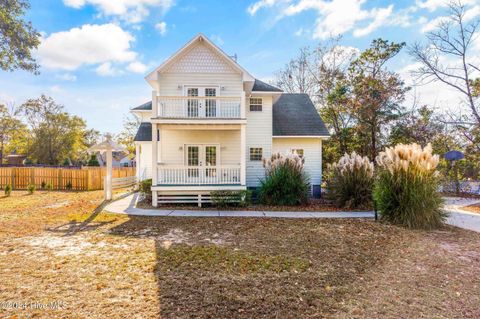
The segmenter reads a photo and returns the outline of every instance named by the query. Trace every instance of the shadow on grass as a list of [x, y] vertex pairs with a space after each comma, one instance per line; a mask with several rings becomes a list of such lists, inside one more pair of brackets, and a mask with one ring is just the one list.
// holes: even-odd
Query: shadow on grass
[[129, 216], [129, 220], [110, 229], [109, 234], [124, 237], [150, 239], [154, 241], [156, 257], [154, 272], [158, 284], [159, 316], [163, 317], [214, 318], [303, 317], [330, 316], [341, 310], [341, 303], [357, 292], [355, 284], [366, 272], [373, 271], [391, 253], [399, 234], [395, 229], [369, 221], [330, 219], [274, 219], [153, 217]]
[[92, 231], [114, 222], [115, 221], [108, 221], [98, 222], [92, 223], [97, 217], [105, 208], [106, 206], [114, 201], [119, 200], [128, 196], [134, 192], [129, 192], [119, 196], [113, 200], [105, 200], [98, 206], [94, 210], [86, 219], [80, 222], [73, 220], [65, 224], [60, 225], [55, 227], [48, 228], [46, 229], [53, 232], [64, 233], [64, 236], [71, 236], [83, 231]]

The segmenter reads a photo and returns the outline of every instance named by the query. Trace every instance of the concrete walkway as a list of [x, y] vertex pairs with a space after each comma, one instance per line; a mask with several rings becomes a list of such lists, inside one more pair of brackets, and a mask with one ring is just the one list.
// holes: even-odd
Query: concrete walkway
[[232, 211], [210, 210], [172, 210], [150, 209], [143, 209], [135, 207], [138, 199], [138, 193], [136, 193], [106, 205], [105, 210], [112, 213], [125, 214], [139, 216], [160, 216], [183, 217], [253, 217], [282, 218], [374, 218], [374, 212], [322, 212], [268, 211], [244, 211], [238, 210]]
[[[321, 212], [275, 211], [246, 211], [238, 210], [232, 211], [210, 210], [175, 210], [145, 209], [137, 208], [136, 205], [139, 195], [136, 193], [110, 203], [105, 208], [106, 211], [114, 213], [138, 216], [160, 216], [183, 217], [258, 217], [281, 218], [374, 218], [374, 212]], [[445, 210], [450, 214], [446, 222], [451, 225], [475, 231], [480, 233], [480, 214], [473, 213], [460, 209], [464, 206], [471, 205], [480, 201], [477, 199], [455, 198], [445, 198]]]

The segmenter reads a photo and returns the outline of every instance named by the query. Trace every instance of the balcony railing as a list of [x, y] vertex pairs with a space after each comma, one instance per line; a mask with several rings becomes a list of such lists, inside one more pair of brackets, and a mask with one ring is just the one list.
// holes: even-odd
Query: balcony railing
[[158, 117], [163, 118], [189, 118], [212, 119], [238, 119], [241, 115], [241, 97], [168, 97], [162, 96], [164, 97], [158, 97]]
[[159, 167], [158, 171], [158, 185], [211, 185], [240, 184], [240, 165], [236, 166], [197, 166], [193, 167], [179, 166]]

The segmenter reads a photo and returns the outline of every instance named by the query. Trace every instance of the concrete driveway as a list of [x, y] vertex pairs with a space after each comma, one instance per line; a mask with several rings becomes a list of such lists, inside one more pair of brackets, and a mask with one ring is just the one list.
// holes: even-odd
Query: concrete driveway
[[479, 199], [462, 198], [454, 197], [445, 197], [445, 210], [449, 213], [449, 217], [447, 219], [447, 223], [454, 226], [478, 232], [480, 232], [480, 214], [469, 212], [462, 209], [462, 207], [474, 204], [480, 202]]

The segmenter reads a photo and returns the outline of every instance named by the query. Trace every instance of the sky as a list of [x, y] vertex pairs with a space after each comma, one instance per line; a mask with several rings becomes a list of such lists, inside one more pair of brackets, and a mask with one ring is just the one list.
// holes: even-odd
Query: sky
[[[397, 42], [405, 42], [409, 45], [425, 39], [425, 35], [446, 15], [446, 1], [440, 0], [196, 0], [31, 0], [31, 7], [25, 16], [42, 35], [41, 44], [34, 54], [41, 66], [41, 75], [35, 76], [24, 71], [6, 72], [0, 71], [0, 101], [21, 104], [27, 99], [46, 94], [65, 106], [66, 110], [85, 119], [89, 127], [104, 132], [118, 133], [130, 109], [151, 99], [151, 88], [144, 79], [145, 75], [160, 64], [199, 32], [203, 33], [230, 55], [237, 55], [239, 64], [257, 78], [267, 81], [305, 46], [314, 47], [332, 35], [342, 34], [342, 44], [363, 50], [368, 47], [372, 40], [380, 37]], [[455, 92], [440, 84], [431, 84], [414, 89], [421, 102], [437, 107], [448, 107], [459, 101]], [[409, 85], [412, 80], [408, 71], [417, 67], [405, 50], [387, 66], [392, 70], [400, 73]], [[480, 16], [480, 0], [464, 0], [470, 20]], [[474, 45], [475, 52], [480, 58], [480, 38]]]

